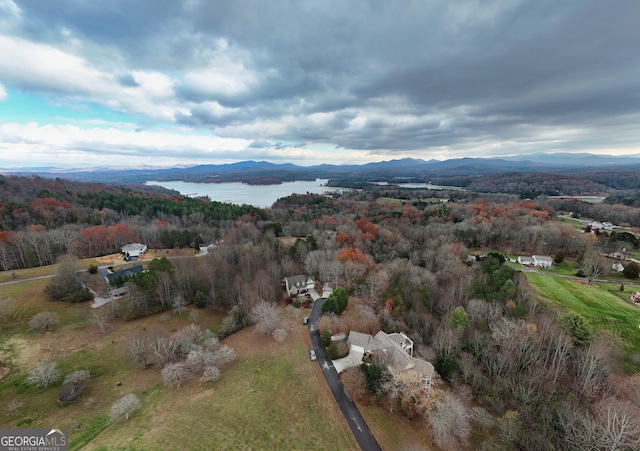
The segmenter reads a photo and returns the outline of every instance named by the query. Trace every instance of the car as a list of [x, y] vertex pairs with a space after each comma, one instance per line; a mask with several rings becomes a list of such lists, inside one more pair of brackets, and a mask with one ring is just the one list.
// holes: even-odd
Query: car
[[317, 357], [314, 349], [310, 349], [309, 352], [309, 356], [311, 361], [316, 361]]
[[303, 325], [307, 325], [309, 321], [309, 317], [307, 316], [306, 315], [303, 319], [302, 323]]

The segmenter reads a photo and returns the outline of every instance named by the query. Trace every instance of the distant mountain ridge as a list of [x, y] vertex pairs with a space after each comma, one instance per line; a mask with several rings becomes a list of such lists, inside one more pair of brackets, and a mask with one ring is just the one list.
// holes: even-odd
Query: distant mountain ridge
[[340, 179], [351, 178], [361, 181], [392, 181], [399, 178], [421, 181], [437, 177], [472, 177], [509, 172], [549, 172], [567, 174], [601, 171], [627, 171], [640, 169], [640, 156], [609, 156], [584, 153], [576, 154], [563, 153], [549, 154], [537, 154], [492, 158], [472, 158], [468, 157], [441, 161], [408, 158], [362, 164], [341, 165], [325, 164], [310, 166], [300, 166], [290, 163], [281, 164], [262, 161], [245, 161], [215, 165], [200, 165], [163, 168], [149, 166], [132, 168], [106, 167], [79, 169], [41, 168], [18, 170], [0, 170], [2, 174], [35, 175], [49, 178], [60, 177], [72, 180], [121, 184], [132, 183], [143, 183], [150, 180], [165, 181], [181, 180], [195, 182], [242, 182], [256, 184], [267, 184], [298, 180], [311, 180], [317, 178]]

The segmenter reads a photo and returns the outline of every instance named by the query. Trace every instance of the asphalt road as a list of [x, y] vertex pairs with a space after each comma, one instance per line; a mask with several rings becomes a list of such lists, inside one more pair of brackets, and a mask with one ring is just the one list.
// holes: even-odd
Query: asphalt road
[[308, 325], [311, 344], [317, 355], [317, 362], [320, 366], [331, 391], [347, 422], [358, 444], [363, 451], [369, 451], [382, 450], [365, 421], [340, 380], [339, 376], [332, 363], [327, 357], [325, 348], [321, 345], [320, 338], [320, 334], [317, 328], [317, 323], [321, 313], [321, 306], [326, 298], [318, 298], [314, 303]]

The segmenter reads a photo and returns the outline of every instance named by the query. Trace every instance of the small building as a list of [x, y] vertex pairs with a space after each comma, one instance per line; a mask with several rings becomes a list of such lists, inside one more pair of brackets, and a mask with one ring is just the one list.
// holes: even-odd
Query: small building
[[121, 250], [124, 259], [128, 261], [133, 258], [137, 259], [139, 257], [143, 255], [148, 249], [146, 245], [141, 243], [132, 243], [124, 246]]
[[535, 267], [546, 268], [551, 268], [552, 266], [552, 258], [549, 256], [543, 256], [533, 255], [532, 258], [533, 264]]
[[198, 249], [199, 247], [199, 253], [202, 255], [206, 255], [213, 251], [217, 246], [217, 245], [211, 242], [205, 242], [207, 243], [203, 243], [199, 244]]
[[612, 264], [612, 270], [619, 272], [623, 272], [624, 271], [624, 267], [620, 262], [616, 262]]
[[533, 260], [531, 257], [519, 256], [517, 260], [518, 263], [525, 266], [530, 266], [533, 264]]

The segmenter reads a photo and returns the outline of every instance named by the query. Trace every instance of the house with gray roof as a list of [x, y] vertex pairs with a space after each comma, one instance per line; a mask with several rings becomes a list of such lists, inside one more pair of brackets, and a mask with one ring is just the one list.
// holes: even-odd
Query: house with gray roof
[[387, 334], [382, 331], [373, 336], [352, 330], [349, 334], [349, 343], [354, 352], [377, 357], [378, 361], [382, 363], [393, 377], [413, 385], [422, 385], [427, 388], [431, 385], [435, 370], [432, 364], [420, 358], [413, 357], [414, 347], [413, 341], [404, 333], [397, 333]]
[[298, 276], [285, 277], [283, 283], [289, 297], [299, 294], [307, 293], [311, 289], [315, 288], [315, 281], [311, 278], [304, 275], [296, 275]]
[[123, 257], [127, 261], [133, 258], [137, 258], [144, 254], [148, 249], [146, 245], [141, 243], [131, 243], [122, 247], [121, 250]]

